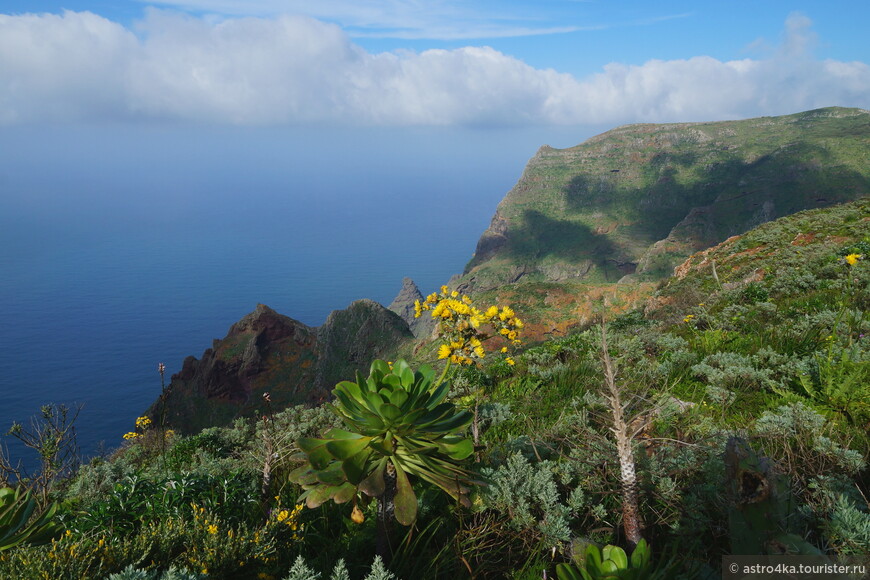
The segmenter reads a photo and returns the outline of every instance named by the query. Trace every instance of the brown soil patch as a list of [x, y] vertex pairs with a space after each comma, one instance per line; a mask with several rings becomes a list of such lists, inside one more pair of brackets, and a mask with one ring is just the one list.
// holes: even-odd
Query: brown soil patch
[[816, 231], [811, 233], [801, 234], [796, 235], [794, 239], [790, 242], [792, 246], [805, 246], [813, 242], [817, 235]]

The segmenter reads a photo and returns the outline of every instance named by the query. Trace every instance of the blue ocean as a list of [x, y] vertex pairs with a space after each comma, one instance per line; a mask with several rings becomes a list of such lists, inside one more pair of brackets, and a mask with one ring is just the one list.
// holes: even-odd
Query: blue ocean
[[[387, 305], [399, 290], [403, 276], [413, 277], [425, 294], [462, 270], [501, 199], [519, 177], [526, 162], [543, 143], [567, 147], [583, 140], [577, 131], [450, 129], [237, 129], [107, 126], [103, 127], [19, 127], [4, 130], [0, 138], [0, 430], [4, 434], [14, 421], [26, 424], [48, 402], [82, 407], [76, 425], [78, 442], [85, 457], [120, 446], [121, 437], [161, 391], [157, 363], [165, 363], [168, 377], [179, 370], [186, 355], [198, 356], [259, 302], [313, 327], [322, 324], [329, 313], [365, 296]], [[12, 444], [12, 455], [24, 452]]]

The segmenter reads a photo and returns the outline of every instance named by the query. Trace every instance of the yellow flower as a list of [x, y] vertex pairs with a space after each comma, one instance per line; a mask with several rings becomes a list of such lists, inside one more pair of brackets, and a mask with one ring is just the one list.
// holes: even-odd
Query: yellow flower
[[125, 434], [124, 433], [123, 438], [126, 440], [131, 440], [140, 437], [140, 433], [131, 432], [129, 432]]
[[862, 259], [863, 256], [860, 254], [853, 253], [846, 256], [845, 255], [845, 260], [848, 264], [850, 266], [854, 266], [857, 262], [858, 260]]
[[486, 353], [482, 343], [492, 336], [478, 329], [486, 323], [493, 327], [492, 331], [499, 333], [515, 344], [520, 344], [518, 330], [523, 324], [520, 320], [515, 318], [515, 312], [508, 306], [489, 306], [484, 313], [473, 305], [473, 300], [457, 290], [449, 291], [447, 286], [442, 286], [440, 294], [432, 294], [427, 299], [427, 303], [422, 305], [420, 310], [428, 310], [426, 304], [431, 303], [431, 314], [438, 322], [438, 335], [442, 343], [438, 348], [438, 359], [462, 365], [472, 365], [477, 360], [484, 358]]
[[515, 365], [515, 361], [512, 358], [508, 357], [505, 360], [508, 365], [513, 366]]
[[208, 533], [213, 535], [217, 533], [219, 527], [215, 524], [209, 524], [206, 529]]
[[508, 352], [508, 348], [505, 346], [501, 348], [501, 353], [506, 353]]

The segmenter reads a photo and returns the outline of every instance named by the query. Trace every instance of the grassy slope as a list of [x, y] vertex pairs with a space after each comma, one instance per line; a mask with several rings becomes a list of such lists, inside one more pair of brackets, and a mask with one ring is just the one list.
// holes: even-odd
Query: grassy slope
[[493, 226], [483, 237], [476, 254], [466, 268], [465, 280], [482, 289], [522, 276], [536, 281], [580, 278], [591, 282], [616, 280], [636, 270], [649, 280], [664, 277], [686, 256], [764, 222], [807, 208], [828, 206], [870, 193], [870, 114], [861, 110], [832, 108], [781, 117], [712, 123], [652, 125], [633, 125], [612, 130], [575, 147], [562, 150], [543, 147], [529, 163], [520, 181], [499, 205]]

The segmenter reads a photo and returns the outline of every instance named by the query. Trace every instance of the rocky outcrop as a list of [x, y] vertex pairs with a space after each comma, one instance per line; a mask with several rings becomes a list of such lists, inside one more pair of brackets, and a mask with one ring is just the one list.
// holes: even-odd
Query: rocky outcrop
[[181, 371], [171, 377], [166, 397], [155, 402], [149, 410], [150, 416], [159, 416], [165, 406], [166, 421], [174, 428], [190, 433], [206, 427], [226, 424], [236, 417], [251, 416], [265, 412], [264, 395], [268, 392], [273, 410], [293, 404], [313, 403], [325, 399], [336, 383], [353, 377], [356, 370], [365, 372], [374, 358], [392, 358], [392, 353], [413, 336], [408, 326], [399, 316], [370, 300], [358, 300], [344, 310], [333, 311], [323, 326], [315, 329], [281, 314], [262, 304], [231, 327], [223, 339], [215, 340], [199, 359], [192, 356], [186, 357]]
[[389, 310], [395, 313], [399, 316], [407, 323], [413, 334], [417, 338], [422, 338], [430, 336], [434, 329], [434, 320], [428, 316], [415, 317], [415, 301], [424, 301], [424, 296], [411, 278], [403, 278], [402, 288], [388, 307]]
[[214, 341], [212, 348], [205, 351], [199, 360], [191, 356], [185, 360], [181, 371], [172, 377], [173, 384], [176, 380], [196, 386], [200, 394], [210, 399], [242, 404], [249, 401], [261, 375], [267, 370], [269, 363], [279, 351], [285, 355], [291, 352], [301, 355], [315, 349], [315, 335], [314, 330], [300, 322], [279, 314], [267, 306], [259, 303], [254, 311], [232, 325], [224, 339]]
[[356, 370], [367, 371], [372, 361], [377, 358], [392, 359], [398, 345], [414, 338], [406, 322], [396, 314], [368, 298], [353, 302], [347, 309], [334, 311], [328, 317], [324, 325], [318, 328], [317, 335], [320, 357], [320, 361], [316, 383], [319, 388], [330, 390], [341, 380], [352, 379]]

